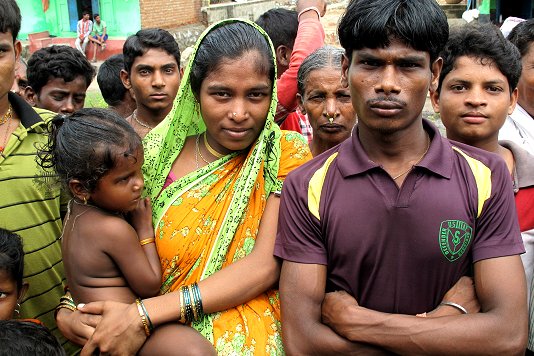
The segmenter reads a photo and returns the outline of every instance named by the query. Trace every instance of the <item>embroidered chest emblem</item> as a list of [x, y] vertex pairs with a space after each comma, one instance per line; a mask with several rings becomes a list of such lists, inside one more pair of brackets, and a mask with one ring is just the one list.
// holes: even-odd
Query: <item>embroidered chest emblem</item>
[[459, 220], [446, 220], [441, 223], [439, 238], [440, 249], [444, 256], [451, 262], [452, 262], [460, 258], [466, 251], [472, 239], [472, 228], [466, 222]]

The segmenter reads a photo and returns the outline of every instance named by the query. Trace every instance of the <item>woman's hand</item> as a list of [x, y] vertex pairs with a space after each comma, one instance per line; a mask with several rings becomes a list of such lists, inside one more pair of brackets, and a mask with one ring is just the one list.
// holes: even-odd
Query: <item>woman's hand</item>
[[86, 313], [82, 313], [78, 310], [73, 312], [67, 309], [63, 308], [58, 310], [56, 317], [56, 322], [58, 327], [63, 335], [72, 342], [82, 346], [85, 344], [94, 332], [96, 327], [101, 320], [101, 316], [97, 314]]
[[135, 355], [145, 342], [146, 337], [142, 322], [136, 305], [107, 301], [89, 303], [79, 309], [82, 313], [89, 314], [101, 314], [102, 318], [95, 331], [82, 350], [81, 356], [91, 356], [96, 349], [101, 353], [112, 355]]
[[152, 223], [152, 209], [151, 205], [150, 198], [147, 197], [140, 200], [138, 204], [136, 209], [131, 213], [131, 224], [135, 229], [140, 240], [146, 239], [154, 236], [154, 229]]

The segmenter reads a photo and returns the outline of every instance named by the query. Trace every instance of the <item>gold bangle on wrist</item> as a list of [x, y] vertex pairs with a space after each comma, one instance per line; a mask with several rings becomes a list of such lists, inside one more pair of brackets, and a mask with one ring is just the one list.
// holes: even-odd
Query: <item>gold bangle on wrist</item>
[[140, 245], [143, 246], [148, 244], [153, 243], [155, 242], [155, 238], [153, 237], [149, 238], [147, 238], [139, 241]]
[[180, 307], [180, 316], [179, 321], [180, 323], [185, 324], [187, 321], [185, 317], [185, 307], [184, 302], [183, 287], [180, 287], [179, 291]]
[[148, 324], [146, 315], [143, 311], [141, 304], [140, 299], [136, 299], [136, 303], [139, 314], [141, 318], [142, 323], [147, 337], [150, 336], [150, 330]]

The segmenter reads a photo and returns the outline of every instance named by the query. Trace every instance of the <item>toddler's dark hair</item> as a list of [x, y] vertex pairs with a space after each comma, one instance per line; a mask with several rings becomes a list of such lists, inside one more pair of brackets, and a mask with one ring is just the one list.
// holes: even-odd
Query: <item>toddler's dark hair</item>
[[66, 355], [64, 350], [56, 338], [50, 332], [47, 328], [34, 322], [17, 320], [1, 320], [0, 325], [0, 356], [7, 356], [18, 355], [22, 356], [31, 355], [64, 356]]
[[22, 287], [24, 267], [24, 254], [22, 242], [20, 236], [6, 229], [0, 228], [0, 270], [5, 271], [12, 279], [16, 281], [18, 290]]
[[115, 167], [117, 157], [122, 156], [126, 157], [131, 156], [141, 147], [141, 139], [129, 124], [113, 110], [88, 108], [80, 110], [69, 116], [59, 114], [50, 122], [48, 143], [38, 151], [38, 164], [46, 170], [53, 168], [57, 175], [60, 182], [67, 187], [70, 180], [77, 178], [88, 192], [92, 192], [95, 188], [99, 179], [104, 176], [107, 172]]

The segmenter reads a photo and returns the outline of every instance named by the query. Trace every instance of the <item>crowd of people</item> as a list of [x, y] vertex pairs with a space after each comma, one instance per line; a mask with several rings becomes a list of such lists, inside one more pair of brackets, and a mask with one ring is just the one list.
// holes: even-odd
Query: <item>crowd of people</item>
[[[326, 0], [297, 0], [296, 10], [271, 9], [254, 21], [230, 19], [214, 23], [200, 36], [183, 66], [180, 50], [172, 35], [163, 29], [144, 29], [127, 38], [122, 53], [105, 60], [96, 77], [108, 109], [84, 108], [86, 92], [96, 73], [84, 54], [88, 41], [105, 49], [106, 26], [99, 16], [85, 13], [78, 24], [77, 48], [55, 46], [39, 49], [21, 67], [20, 12], [15, 0], [3, 0], [0, 9], [0, 245], [0, 356], [27, 352], [35, 354], [189, 355], [428, 354], [522, 354], [534, 352], [534, 311], [534, 240], [534, 123], [532, 71], [534, 20], [520, 21], [506, 38], [494, 24], [471, 24], [450, 30], [444, 13], [435, 0], [351, 0], [337, 28], [341, 47], [325, 46], [321, 18], [327, 12]], [[428, 94], [446, 129], [445, 136], [421, 114]], [[25, 69], [26, 82], [17, 81], [19, 68]]]

